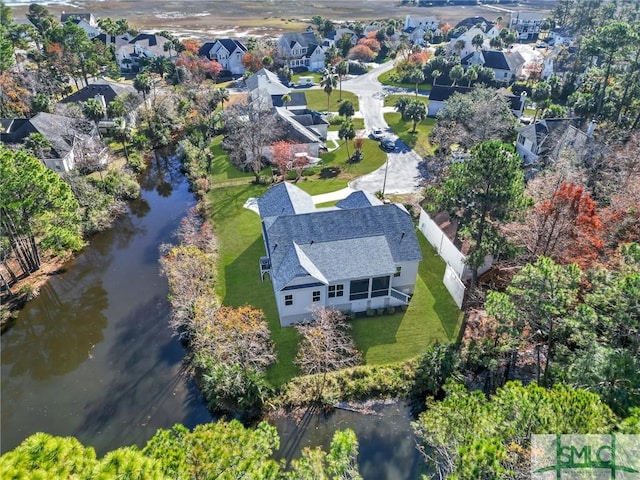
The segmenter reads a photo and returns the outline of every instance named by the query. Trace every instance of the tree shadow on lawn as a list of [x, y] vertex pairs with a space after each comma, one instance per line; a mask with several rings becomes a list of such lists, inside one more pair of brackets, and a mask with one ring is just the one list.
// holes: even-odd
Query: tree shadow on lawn
[[394, 314], [386, 314], [379, 316], [364, 316], [351, 321], [352, 328], [351, 332], [358, 349], [361, 352], [366, 364], [367, 355], [369, 350], [375, 347], [380, 347], [386, 345], [392, 345], [398, 343], [397, 334], [406, 312], [401, 312]]

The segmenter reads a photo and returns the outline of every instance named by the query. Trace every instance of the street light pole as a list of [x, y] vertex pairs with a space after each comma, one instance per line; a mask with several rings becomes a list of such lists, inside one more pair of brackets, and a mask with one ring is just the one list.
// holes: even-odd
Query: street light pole
[[382, 193], [383, 199], [384, 197], [386, 185], [387, 176], [389, 161], [389, 156], [387, 156], [387, 160], [385, 164], [385, 170], [383, 184]]

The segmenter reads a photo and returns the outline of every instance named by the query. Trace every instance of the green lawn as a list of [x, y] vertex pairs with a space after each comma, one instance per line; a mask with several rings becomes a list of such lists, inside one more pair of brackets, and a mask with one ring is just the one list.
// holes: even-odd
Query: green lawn
[[[364, 123], [364, 119], [362, 118], [352, 118], [351, 121], [353, 122], [355, 130], [362, 130], [365, 128]], [[341, 123], [338, 123], [334, 124], [330, 124], [328, 128], [328, 131], [339, 131], [340, 127], [341, 127]]]
[[[415, 84], [411, 83], [402, 82], [398, 82], [392, 79], [396, 74], [396, 70], [395, 68], [383, 73], [378, 77], [378, 81], [384, 85], [395, 86], [410, 89], [413, 93], [415, 90]], [[418, 90], [430, 90], [432, 86], [432, 82], [430, 82], [431, 78], [427, 78], [424, 82], [418, 85]]]
[[[330, 95], [329, 107], [327, 109], [327, 94], [321, 89], [306, 90], [305, 93], [307, 101], [307, 107], [312, 110], [322, 111], [337, 112], [340, 104], [339, 97], [340, 99], [340, 91], [336, 88]], [[342, 90], [342, 100], [349, 100], [353, 102], [355, 111], [359, 110], [359, 102], [357, 97], [355, 94]]]
[[210, 179], [214, 185], [218, 183], [241, 178], [245, 178], [249, 179], [253, 178], [253, 174], [249, 172], [243, 172], [234, 167], [228, 160], [228, 155], [222, 148], [223, 135], [218, 135], [213, 141], [210, 148], [213, 154], [212, 166]]
[[306, 71], [308, 72], [297, 73], [293, 75], [292, 76], [291, 82], [295, 83], [297, 86], [300, 77], [313, 77], [313, 81], [317, 86], [320, 82], [322, 78], [322, 73], [318, 72], [310, 72]]
[[401, 114], [396, 112], [388, 112], [384, 114], [385, 120], [392, 130], [412, 149], [419, 155], [424, 157], [432, 154], [434, 149], [429, 140], [429, 136], [437, 120], [433, 118], [428, 118], [419, 123], [417, 126], [415, 135], [411, 131], [413, 126], [412, 122], [403, 120]]
[[446, 265], [421, 233], [417, 232], [424, 259], [420, 264], [413, 298], [406, 312], [380, 316], [358, 318], [352, 322], [353, 327], [352, 332], [358, 348], [363, 354], [366, 364], [384, 364], [409, 359], [418, 355], [424, 351], [426, 346], [439, 342], [456, 341], [463, 314], [457, 307], [442, 282]]
[[[384, 107], [395, 107], [396, 102], [399, 98], [404, 97], [414, 99], [417, 97], [412, 93], [405, 94], [394, 94], [386, 96], [384, 100]], [[418, 95], [418, 99], [422, 101], [426, 104], [428, 104], [428, 96], [422, 95]]]

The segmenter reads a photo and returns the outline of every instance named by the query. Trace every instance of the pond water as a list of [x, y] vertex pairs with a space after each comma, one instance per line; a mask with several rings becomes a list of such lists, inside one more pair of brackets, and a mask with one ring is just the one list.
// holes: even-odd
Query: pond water
[[1, 452], [9, 451], [31, 434], [41, 431], [56, 435], [74, 435], [85, 444], [94, 446], [99, 454], [122, 445], [143, 444], [158, 429], [182, 423], [190, 427], [211, 420], [194, 384], [185, 374], [183, 367], [184, 349], [168, 328], [167, 281], [158, 274], [158, 246], [168, 241], [189, 208], [196, 203], [174, 157], [157, 155], [141, 179], [142, 197], [131, 204], [129, 214], [118, 221], [113, 228], [96, 236], [77, 258], [67, 264], [64, 272], [51, 278], [36, 299], [28, 303], [13, 326], [1, 337]]
[[337, 409], [328, 414], [321, 414], [304, 415], [301, 419], [281, 418], [272, 421], [278, 429], [281, 440], [281, 447], [276, 456], [287, 461], [299, 457], [302, 448], [321, 446], [328, 452], [335, 430], [353, 429], [358, 438], [359, 446], [358, 464], [360, 472], [364, 479], [381, 480], [410, 480], [419, 478], [425, 464], [423, 456], [416, 448], [416, 440], [410, 425], [411, 417], [410, 407], [403, 402], [376, 403], [370, 408], [371, 412], [367, 414], [359, 413], [349, 410]]

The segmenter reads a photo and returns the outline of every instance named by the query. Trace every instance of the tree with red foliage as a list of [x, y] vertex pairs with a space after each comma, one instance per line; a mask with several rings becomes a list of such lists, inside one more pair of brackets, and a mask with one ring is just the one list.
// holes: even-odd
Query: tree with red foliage
[[191, 53], [181, 53], [175, 63], [176, 67], [184, 67], [191, 75], [191, 79], [197, 83], [202, 82], [207, 76], [211, 76], [212, 79], [216, 80], [222, 70], [222, 66], [216, 61], [211, 61], [206, 58], [197, 56]]
[[603, 226], [598, 214], [596, 204], [589, 193], [579, 184], [563, 181], [550, 195], [537, 199], [537, 203], [528, 213], [524, 222], [517, 225], [512, 224], [507, 229], [508, 234], [515, 238], [515, 242], [526, 249], [530, 255], [536, 258], [540, 256], [548, 256], [561, 263], [576, 263], [584, 268], [589, 268], [599, 256], [603, 245], [602, 237]]
[[197, 55], [201, 45], [200, 44], [197, 40], [193, 39], [183, 39], [182, 42], [186, 52], [190, 52]]
[[285, 178], [292, 167], [293, 158], [292, 143], [285, 140], [280, 140], [275, 142], [271, 145], [272, 163], [276, 165], [281, 175]]
[[379, 52], [381, 48], [381, 42], [376, 39], [375, 32], [370, 32], [367, 37], [363, 38], [358, 41], [358, 45], [364, 45], [371, 49], [374, 52]]
[[304, 147], [298, 144], [294, 144], [285, 140], [279, 140], [281, 141], [274, 142], [271, 147], [272, 155], [272, 161], [278, 168], [282, 176], [286, 178], [287, 174], [291, 171], [296, 171], [296, 178], [293, 182], [297, 182], [300, 178], [304, 169], [309, 165], [308, 156], [304, 152]]
[[248, 52], [243, 55], [242, 60], [242, 65], [249, 71], [253, 73], [258, 71], [263, 68], [263, 60], [264, 56], [254, 52]]
[[369, 62], [373, 61], [376, 57], [376, 53], [367, 46], [363, 44], [358, 44], [349, 51], [348, 58], [354, 60], [364, 62]]

